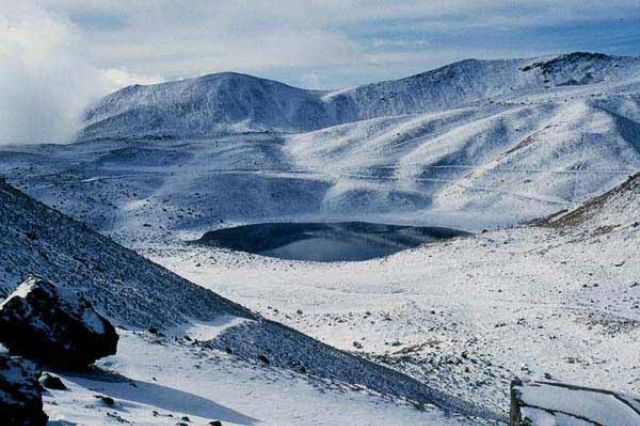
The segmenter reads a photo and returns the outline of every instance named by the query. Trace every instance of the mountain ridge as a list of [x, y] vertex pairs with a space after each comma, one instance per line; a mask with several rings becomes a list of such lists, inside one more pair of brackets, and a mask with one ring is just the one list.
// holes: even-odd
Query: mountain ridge
[[366, 84], [338, 90], [308, 90], [276, 81], [235, 72], [212, 73], [193, 78], [150, 85], [132, 85], [108, 95], [88, 109], [84, 117], [83, 127], [78, 136], [79, 140], [119, 137], [166, 137], [175, 138], [206, 137], [221, 134], [249, 132], [270, 132], [293, 133], [304, 132], [377, 117], [435, 112], [458, 107], [478, 101], [505, 96], [520, 91], [577, 85], [586, 85], [609, 81], [619, 81], [640, 75], [640, 58], [625, 56], [610, 56], [597, 53], [576, 52], [567, 54], [542, 56], [531, 58], [485, 60], [467, 59], [432, 70], [399, 79]]

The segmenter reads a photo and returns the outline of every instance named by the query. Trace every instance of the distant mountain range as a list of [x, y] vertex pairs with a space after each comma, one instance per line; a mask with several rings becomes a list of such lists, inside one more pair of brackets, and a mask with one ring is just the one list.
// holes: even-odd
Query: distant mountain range
[[570, 54], [523, 59], [503, 60], [465, 60], [434, 70], [402, 79], [363, 85], [336, 91], [305, 90], [274, 81], [231, 72], [213, 74], [191, 79], [152, 85], [135, 85], [124, 88], [105, 97], [87, 111], [80, 139], [124, 137], [203, 137], [224, 133], [251, 132], [303, 132], [371, 118], [426, 113], [456, 108], [476, 102], [491, 100], [563, 86], [590, 85], [605, 82], [620, 82], [640, 75], [640, 58], [609, 56], [603, 54], [575, 52]]

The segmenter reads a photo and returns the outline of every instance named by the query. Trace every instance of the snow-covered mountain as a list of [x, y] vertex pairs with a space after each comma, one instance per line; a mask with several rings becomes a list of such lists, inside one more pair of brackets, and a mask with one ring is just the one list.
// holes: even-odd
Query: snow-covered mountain
[[85, 125], [81, 138], [130, 137], [148, 136], [161, 137], [197, 137], [232, 132], [273, 130], [280, 131], [295, 131], [316, 129], [332, 124], [326, 115], [319, 93], [296, 88], [277, 82], [231, 72], [209, 75], [193, 79], [147, 86], [136, 85], [127, 87], [104, 98], [86, 113]]
[[[407, 78], [334, 91], [310, 91], [235, 73], [216, 74], [194, 79], [148, 86], [132, 86], [111, 94], [89, 109], [78, 147], [57, 154], [75, 162], [77, 152], [88, 151], [97, 156], [73, 169], [85, 178], [116, 173], [128, 167], [130, 174], [139, 175], [138, 160], [145, 164], [144, 180], [151, 166], [160, 183], [157, 191], [147, 197], [148, 208], [164, 207], [157, 218], [171, 228], [204, 232], [193, 220], [187, 227], [161, 215], [185, 204], [181, 194], [199, 192], [201, 202], [192, 207], [203, 222], [224, 220], [237, 222], [277, 220], [290, 214], [344, 220], [359, 219], [452, 226], [472, 230], [517, 223], [542, 217], [559, 210], [572, 209], [593, 196], [609, 190], [640, 169], [640, 59], [588, 53], [573, 53], [564, 55], [512, 60], [466, 60]], [[226, 197], [230, 191], [243, 197]], [[287, 205], [277, 200], [286, 195]], [[139, 211], [143, 205], [127, 206]]]
[[[337, 410], [357, 409], [364, 425], [379, 417], [389, 424], [431, 422], [474, 424], [428, 409], [426, 418], [384, 405], [366, 415], [373, 394], [393, 395], [393, 404], [409, 399], [434, 400], [444, 407], [468, 413], [481, 406], [485, 415], [506, 414], [509, 381], [515, 376], [533, 379], [548, 378], [640, 395], [639, 381], [635, 379], [640, 308], [638, 198], [640, 162], [640, 71], [639, 59], [579, 53], [538, 58], [495, 61], [468, 60], [404, 79], [333, 91], [308, 91], [257, 78], [228, 73], [160, 85], [128, 87], [107, 97], [91, 108], [77, 144], [0, 147], [0, 173], [27, 194], [86, 224], [82, 226], [6, 186], [0, 187], [0, 280], [6, 293], [27, 273], [37, 272], [64, 285], [83, 285], [102, 312], [121, 326], [136, 330], [124, 332], [125, 352], [109, 362], [118, 373], [167, 384], [182, 370], [187, 376], [179, 389], [202, 387], [202, 394], [215, 394], [234, 407], [254, 386], [270, 394], [271, 411], [250, 397], [248, 416], [284, 423], [299, 414], [281, 407], [282, 397], [304, 410], [306, 423], [330, 424], [341, 416], [323, 417], [318, 404], [329, 403]], [[217, 228], [262, 222], [326, 222], [355, 221], [452, 227], [472, 231], [500, 228], [364, 262], [319, 263], [268, 258], [188, 243]], [[331, 387], [367, 385], [367, 398], [338, 404], [339, 397], [310, 395], [319, 382], [299, 376], [301, 364], [309, 375], [324, 377]], [[77, 412], [77, 394], [90, 402], [99, 383], [83, 378], [59, 412]], [[179, 274], [174, 275], [91, 231], [87, 226]], [[170, 337], [160, 345], [140, 328], [160, 326]], [[214, 344], [193, 346], [178, 338], [183, 333], [200, 340], [215, 335]], [[251, 419], [229, 415], [230, 423], [251, 424]], [[397, 375], [366, 361], [365, 357], [399, 371]], [[223, 391], [205, 383], [219, 381], [229, 385]], [[131, 393], [115, 387], [108, 388], [131, 399]], [[518, 226], [544, 217], [536, 226]], [[134, 398], [147, 402], [142, 390]], [[172, 365], [162, 373], [156, 365]]]
[[80, 138], [137, 137], [199, 137], [248, 131], [302, 132], [370, 118], [431, 112], [455, 108], [471, 103], [562, 86], [586, 85], [607, 82], [618, 82], [640, 75], [640, 59], [587, 53], [574, 53], [566, 55], [514, 60], [465, 60], [431, 71], [398, 80], [375, 83], [337, 91], [313, 91], [296, 88], [277, 82], [241, 74], [227, 72], [179, 81], [145, 86], [137, 85], [127, 87], [109, 95], [88, 110]]

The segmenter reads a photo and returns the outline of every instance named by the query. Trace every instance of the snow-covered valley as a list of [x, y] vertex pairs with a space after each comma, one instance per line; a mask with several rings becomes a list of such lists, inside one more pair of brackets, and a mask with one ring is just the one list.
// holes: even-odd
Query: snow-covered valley
[[[639, 59], [575, 53], [563, 56], [501, 61], [466, 61], [405, 79], [334, 91], [308, 91], [243, 75], [227, 73], [154, 86], [132, 86], [107, 97], [89, 110], [85, 127], [75, 144], [0, 146], [0, 172], [10, 184], [161, 266], [154, 265], [109, 241], [78, 231], [64, 219], [32, 212], [41, 208], [6, 188], [0, 200], [2, 236], [0, 283], [6, 294], [28, 273], [44, 274], [62, 284], [83, 286], [97, 306], [125, 330], [121, 352], [98, 363], [115, 378], [61, 375], [73, 385], [72, 392], [54, 394], [49, 409], [55, 418], [83, 424], [119, 421], [95, 400], [96, 391], [120, 399], [116, 415], [138, 424], [174, 424], [185, 414], [195, 423], [218, 419], [225, 424], [336, 424], [348, 417], [353, 424], [480, 424], [508, 419], [510, 382], [513, 378], [554, 380], [639, 395], [640, 338], [639, 185], [640, 157], [640, 63]], [[315, 262], [277, 259], [190, 243], [211, 230], [246, 224], [278, 222], [355, 222], [450, 227], [475, 233], [361, 262]], [[33, 243], [20, 240], [35, 222], [46, 236]], [[170, 337], [158, 337], [143, 331], [151, 325]], [[183, 339], [183, 335], [214, 342], [205, 344]], [[258, 359], [268, 352], [269, 366]], [[319, 346], [302, 333], [330, 346]]]
[[[132, 135], [110, 139], [107, 131], [102, 138], [82, 139], [73, 145], [4, 146], [0, 171], [29, 193], [112, 235], [122, 232], [129, 245], [149, 233], [148, 240], [156, 240], [159, 233], [188, 238], [211, 230], [217, 223], [234, 224], [293, 221], [363, 221], [451, 227], [473, 231], [521, 223], [565, 209], [571, 209], [623, 182], [640, 168], [639, 148], [640, 86], [637, 73], [623, 80], [607, 79], [592, 84], [547, 86], [516, 90], [496, 97], [480, 98], [452, 109], [407, 114], [402, 107], [386, 116], [370, 118], [309, 132], [279, 133], [274, 130], [238, 134], [231, 131], [202, 139], [195, 130], [190, 138], [157, 137], [141, 139], [126, 123], [117, 128]], [[586, 75], [600, 68], [587, 57], [570, 64]], [[158, 105], [154, 111], [165, 121], [173, 119], [175, 112]], [[197, 111], [219, 98], [215, 92], [210, 100], [188, 105]], [[526, 75], [519, 60], [512, 72]], [[110, 97], [95, 108], [111, 107]], [[163, 84], [153, 96], [166, 96]], [[409, 98], [415, 95], [412, 88], [402, 95]], [[118, 97], [119, 104], [129, 102], [125, 95]], [[404, 87], [401, 79], [395, 95]], [[151, 227], [140, 227], [145, 220]]]

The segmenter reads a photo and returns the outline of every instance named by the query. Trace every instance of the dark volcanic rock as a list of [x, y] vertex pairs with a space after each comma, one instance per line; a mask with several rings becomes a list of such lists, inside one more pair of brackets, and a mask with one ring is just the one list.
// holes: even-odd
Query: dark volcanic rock
[[115, 400], [112, 398], [108, 396], [102, 395], [95, 395], [95, 399], [96, 398], [106, 405], [110, 407], [116, 406], [115, 405]]
[[37, 380], [40, 373], [32, 362], [19, 357], [0, 354], [0, 423], [9, 425], [22, 426], [33, 426], [46, 425], [48, 418], [44, 412], [41, 394], [43, 390]]
[[67, 368], [81, 368], [89, 365], [99, 358], [116, 353], [118, 336], [113, 325], [95, 311], [88, 300], [71, 291], [62, 289], [36, 276], [29, 276], [0, 306], [0, 341], [13, 352], [33, 358], [49, 364]]
[[40, 378], [39, 381], [41, 385], [48, 389], [57, 390], [67, 390], [66, 386], [59, 377], [52, 375], [48, 373], [43, 373]]

